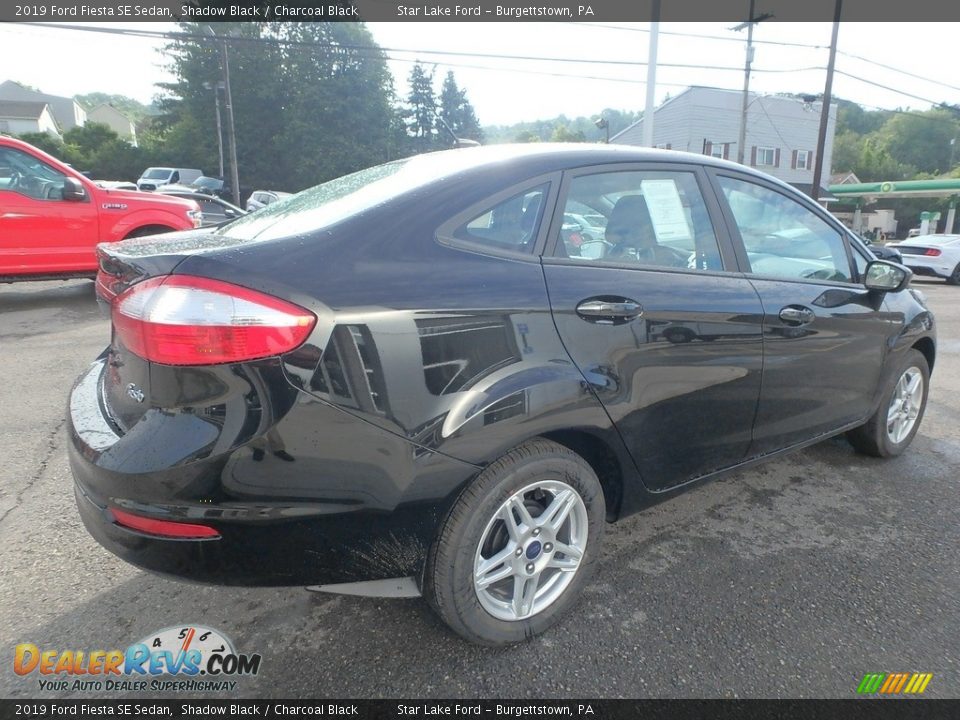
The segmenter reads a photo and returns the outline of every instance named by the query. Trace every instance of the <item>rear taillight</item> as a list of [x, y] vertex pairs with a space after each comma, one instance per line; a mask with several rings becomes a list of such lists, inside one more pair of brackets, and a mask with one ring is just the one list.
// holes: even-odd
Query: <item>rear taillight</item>
[[97, 296], [108, 303], [111, 303], [117, 294], [113, 287], [119, 280], [115, 275], [105, 272], [101, 267], [97, 273], [96, 277], [95, 290]]
[[929, 248], [925, 250], [924, 255], [927, 256], [936, 257], [941, 255], [941, 249]]
[[316, 322], [316, 316], [300, 307], [268, 295], [229, 283], [205, 278], [178, 275], [152, 278], [134, 286], [115, 298], [112, 307], [112, 321], [118, 338], [128, 350], [148, 361], [171, 365], [206, 365], [241, 362], [284, 354], [300, 346], [308, 337]]

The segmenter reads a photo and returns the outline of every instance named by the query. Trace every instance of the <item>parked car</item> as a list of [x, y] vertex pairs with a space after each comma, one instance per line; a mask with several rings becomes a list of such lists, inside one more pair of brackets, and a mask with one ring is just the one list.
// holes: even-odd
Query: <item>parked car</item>
[[100, 242], [112, 242], [127, 238], [198, 227], [202, 216], [196, 203], [169, 197], [156, 197], [140, 192], [104, 188], [39, 149], [19, 140], [0, 135], [0, 281], [94, 277], [98, 266], [94, 248]]
[[[607, 521], [616, 521], [712, 477], [843, 432], [860, 452], [887, 458], [905, 452], [921, 423], [936, 350], [934, 319], [903, 266], [877, 259], [818, 205], [783, 182], [740, 165], [699, 155], [624, 147], [540, 144], [473, 148], [415, 156], [336, 179], [215, 229], [101, 247], [101, 296], [112, 304], [112, 345], [80, 376], [69, 399], [69, 454], [81, 517], [95, 539], [125, 560], [169, 576], [234, 585], [315, 585], [334, 592], [423, 596], [450, 627], [473, 642], [497, 645], [525, 640], [557, 622], [592, 583]], [[598, 257], [570, 256], [561, 235], [566, 207], [585, 203], [605, 219], [608, 250]]]
[[201, 212], [201, 226], [207, 226], [218, 225], [246, 214], [244, 210], [218, 197], [190, 190], [184, 190], [178, 189], [174, 186], [166, 186], [157, 191], [165, 195], [193, 201], [197, 203]]
[[250, 212], [254, 211], [273, 203], [281, 199], [291, 196], [291, 193], [276, 191], [262, 191], [255, 191], [251, 194], [246, 203], [246, 210]]
[[226, 185], [224, 180], [218, 178], [202, 176], [190, 183], [190, 187], [195, 191], [228, 199], [232, 193], [231, 189]]
[[96, 180], [95, 183], [100, 187], [112, 190], [123, 190], [134, 191], [138, 189], [135, 183], [127, 181]]
[[952, 234], [931, 234], [914, 238], [889, 245], [902, 255], [904, 264], [917, 275], [944, 278], [949, 285], [960, 285], [960, 235]]
[[160, 185], [179, 184], [188, 185], [204, 175], [202, 170], [187, 168], [151, 167], [145, 170], [137, 181], [138, 189], [148, 191], [156, 190]]

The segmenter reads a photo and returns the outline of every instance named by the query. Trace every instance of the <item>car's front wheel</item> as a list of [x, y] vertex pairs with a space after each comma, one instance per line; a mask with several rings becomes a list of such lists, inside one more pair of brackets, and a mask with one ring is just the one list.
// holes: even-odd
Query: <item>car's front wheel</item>
[[604, 528], [605, 504], [602, 488], [594, 471], [579, 455], [552, 441], [537, 438], [518, 447], [486, 468], [463, 492], [445, 520], [430, 553], [424, 579], [424, 596], [447, 624], [470, 641], [487, 645], [503, 645], [528, 639], [552, 626], [572, 607], [592, 576]]
[[858, 451], [878, 457], [891, 457], [899, 455], [908, 447], [919, 428], [924, 413], [929, 387], [929, 366], [924, 355], [911, 348], [887, 376], [886, 383], [881, 401], [875, 414], [863, 425], [849, 432], [848, 439]]

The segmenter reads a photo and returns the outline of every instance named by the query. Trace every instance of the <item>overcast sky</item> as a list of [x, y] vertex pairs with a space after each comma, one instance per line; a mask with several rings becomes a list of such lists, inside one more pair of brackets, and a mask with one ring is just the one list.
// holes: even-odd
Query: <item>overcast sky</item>
[[[650, 36], [648, 24], [590, 25], [575, 23], [397, 23], [370, 23], [373, 35], [381, 47], [412, 52], [391, 52], [391, 66], [399, 95], [407, 94], [407, 78], [414, 59], [437, 66], [437, 89], [447, 70], [451, 68], [473, 104], [482, 124], [507, 124], [556, 116], [595, 116], [601, 109], [642, 110], [645, 101], [646, 71], [646, 63]], [[837, 70], [854, 76], [836, 75], [833, 93], [871, 107], [927, 109], [932, 101], [960, 104], [960, 81], [953, 61], [959, 28], [957, 23], [847, 23], [840, 28]], [[0, 29], [0, 80], [13, 79], [53, 94], [72, 95], [96, 91], [123, 94], [148, 103], [156, 93], [155, 83], [169, 80], [160, 41], [3, 23]], [[731, 23], [662, 23], [659, 45], [659, 63], [704, 66], [700, 68], [658, 66], [656, 89], [657, 102], [691, 84], [742, 89], [745, 33], [730, 31]], [[823, 91], [831, 28], [830, 23], [761, 23], [755, 40], [821, 46], [810, 48], [757, 43], [751, 89], [762, 93], [787, 92], [818, 94]], [[549, 57], [551, 61], [429, 55], [426, 50]], [[113, 24], [109, 26], [175, 30], [175, 25], [160, 23]], [[920, 77], [911, 77], [849, 56], [857, 55]], [[712, 35], [727, 39], [696, 38], [667, 33]], [[884, 85], [909, 95], [882, 89], [863, 80]], [[616, 61], [629, 64], [589, 63], [585, 60]]]

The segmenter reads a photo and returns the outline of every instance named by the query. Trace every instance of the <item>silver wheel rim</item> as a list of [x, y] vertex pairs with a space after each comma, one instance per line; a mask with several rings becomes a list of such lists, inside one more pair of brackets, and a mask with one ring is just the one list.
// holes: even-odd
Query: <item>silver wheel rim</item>
[[907, 369], [900, 378], [894, 390], [888, 410], [886, 427], [888, 438], [895, 444], [902, 443], [915, 427], [920, 411], [923, 397], [924, 383], [923, 376], [920, 370], [915, 366]]
[[527, 486], [515, 493], [502, 504], [486, 525], [475, 553], [473, 585], [480, 604], [492, 617], [507, 621], [523, 620], [541, 613], [558, 599], [574, 579], [585, 552], [588, 536], [588, 519], [586, 507], [578, 492], [565, 483], [558, 481], [541, 481]]

